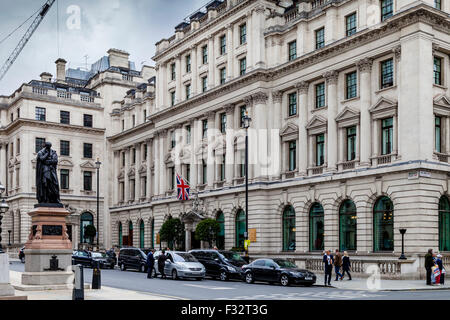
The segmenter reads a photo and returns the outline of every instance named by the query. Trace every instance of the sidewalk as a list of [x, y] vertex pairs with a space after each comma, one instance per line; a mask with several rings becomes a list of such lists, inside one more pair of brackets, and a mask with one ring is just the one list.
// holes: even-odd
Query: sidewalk
[[[369, 279], [357, 279], [353, 278], [350, 282], [347, 277], [340, 281], [334, 281], [335, 275], [333, 274], [331, 282], [331, 286], [337, 289], [348, 290], [373, 291], [406, 291], [429, 290], [450, 290], [450, 283], [446, 281], [445, 285], [435, 286], [430, 286], [426, 285], [425, 280], [382, 280], [376, 281]], [[318, 273], [317, 278], [316, 285], [320, 286], [324, 286], [324, 276]]]

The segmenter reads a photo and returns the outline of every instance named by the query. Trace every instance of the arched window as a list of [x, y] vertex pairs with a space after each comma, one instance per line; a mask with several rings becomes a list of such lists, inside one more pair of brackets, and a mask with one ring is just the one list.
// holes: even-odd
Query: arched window
[[85, 233], [85, 228], [89, 225], [93, 225], [93, 216], [92, 214], [88, 212], [85, 212], [81, 215], [80, 220], [80, 242], [84, 243], [88, 243], [91, 244], [92, 242], [92, 238], [86, 237], [85, 239], [84, 231]]
[[145, 239], [145, 225], [143, 220], [140, 221], [139, 233], [140, 237], [139, 238], [140, 248], [144, 248], [145, 244], [144, 245]]
[[340, 249], [341, 251], [350, 250], [356, 250], [357, 219], [356, 207], [353, 201], [349, 200], [345, 200], [341, 205], [339, 212], [339, 233]]
[[133, 246], [133, 225], [132, 221], [129, 221], [129, 225], [128, 240], [128, 244], [129, 246]]
[[375, 204], [374, 209], [373, 221], [374, 243], [374, 251], [394, 251], [394, 233], [393, 226], [394, 210], [392, 201], [387, 197], [384, 196], [378, 199]]
[[216, 245], [218, 248], [223, 250], [225, 247], [225, 222], [224, 215], [222, 211], [217, 212], [216, 221], [219, 223], [220, 227], [219, 233], [218, 233], [216, 241]]
[[439, 202], [439, 251], [450, 251], [450, 204], [449, 200], [447, 196], [442, 196]]
[[123, 223], [119, 222], [119, 227], [118, 234], [119, 242], [118, 240], [119, 246], [120, 247], [124, 246], [123, 245], [123, 237], [122, 224]]
[[286, 206], [283, 213], [283, 251], [295, 251], [296, 245], [296, 239], [295, 212], [293, 207], [291, 206]]
[[154, 232], [154, 218], [152, 218], [151, 223], [151, 247], [154, 248], [155, 248], [154, 237], [155, 233]]
[[324, 251], [324, 211], [322, 205], [319, 203], [314, 203], [311, 207], [309, 215], [309, 225], [310, 233], [309, 231], [310, 247], [310, 251]]
[[244, 248], [244, 243], [245, 237], [244, 237], [246, 230], [246, 218], [244, 210], [241, 209], [237, 212], [236, 217], [236, 229], [236, 247], [240, 248]]

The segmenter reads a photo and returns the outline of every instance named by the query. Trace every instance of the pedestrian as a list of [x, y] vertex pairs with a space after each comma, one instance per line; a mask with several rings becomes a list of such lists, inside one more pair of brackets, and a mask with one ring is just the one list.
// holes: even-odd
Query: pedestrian
[[331, 255], [329, 250], [327, 250], [324, 255], [323, 257], [324, 269], [325, 276], [324, 278], [324, 282], [325, 286], [331, 286], [332, 267], [333, 265], [334, 260], [332, 255]]
[[444, 285], [445, 277], [445, 269], [443, 265], [442, 259], [442, 255], [440, 254], [438, 254], [436, 258], [436, 263], [440, 271], [440, 279], [439, 283], [440, 285]]
[[433, 255], [433, 249], [430, 248], [425, 256], [425, 262], [424, 266], [426, 270], [426, 285], [432, 285], [431, 281], [432, 277], [432, 267], [434, 266]]
[[347, 273], [349, 278], [348, 280], [352, 280], [351, 274], [350, 273], [351, 265], [349, 256], [347, 251], [344, 251], [344, 255], [342, 261], [342, 269], [343, 267], [342, 279], [344, 278], [345, 274], [346, 273]]
[[147, 266], [147, 278], [150, 279], [151, 279], [153, 274], [154, 264], [155, 261], [153, 253], [154, 253], [154, 249], [151, 249], [148, 254], [147, 257], [147, 262], [146, 260]]
[[162, 250], [161, 254], [158, 259], [158, 270], [161, 275], [162, 280], [163, 279], [166, 279], [165, 270], [164, 272], [165, 264], [167, 257], [165, 253], [165, 250]]
[[337, 248], [335, 251], [335, 254], [334, 265], [336, 277], [335, 281], [341, 280], [343, 279], [343, 275], [340, 272], [340, 271], [342, 264], [342, 256]]
[[214, 250], [218, 251], [218, 250], [217, 246], [214, 246], [213, 249]]

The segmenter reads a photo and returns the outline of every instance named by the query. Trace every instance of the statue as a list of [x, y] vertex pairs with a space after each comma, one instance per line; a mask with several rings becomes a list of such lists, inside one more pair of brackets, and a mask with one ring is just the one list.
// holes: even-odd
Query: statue
[[46, 142], [45, 147], [38, 152], [36, 168], [36, 195], [39, 204], [46, 204], [44, 205], [52, 204], [55, 206], [63, 206], [60, 202], [59, 187], [57, 172], [58, 157], [56, 151], [51, 149], [52, 144], [50, 142]]

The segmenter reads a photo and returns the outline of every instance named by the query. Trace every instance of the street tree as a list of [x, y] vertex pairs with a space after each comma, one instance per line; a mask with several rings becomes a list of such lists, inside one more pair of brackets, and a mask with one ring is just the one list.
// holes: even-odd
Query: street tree
[[210, 247], [212, 247], [213, 242], [217, 239], [218, 234], [220, 231], [220, 224], [214, 219], [206, 219], [202, 221], [197, 225], [195, 233], [195, 237], [197, 240], [204, 241], [208, 242]]

